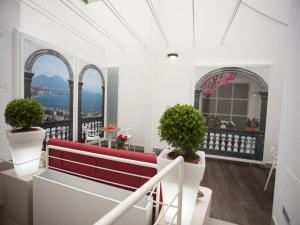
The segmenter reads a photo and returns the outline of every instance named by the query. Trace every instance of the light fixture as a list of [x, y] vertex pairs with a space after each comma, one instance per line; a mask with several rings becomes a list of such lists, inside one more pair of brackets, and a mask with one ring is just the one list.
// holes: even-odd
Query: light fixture
[[171, 61], [175, 61], [177, 59], [178, 55], [178, 53], [168, 53], [167, 56]]

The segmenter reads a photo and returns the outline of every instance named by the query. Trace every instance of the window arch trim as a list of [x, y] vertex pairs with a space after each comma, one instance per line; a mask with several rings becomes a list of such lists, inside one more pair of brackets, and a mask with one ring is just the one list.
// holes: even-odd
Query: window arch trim
[[105, 80], [102, 72], [96, 65], [92, 64], [87, 64], [89, 65], [84, 66], [80, 72], [79, 77], [79, 82], [84, 82], [82, 81], [85, 73], [88, 69], [94, 69], [99, 73], [102, 80], [102, 87], [105, 87]]
[[41, 49], [32, 53], [27, 59], [25, 63], [25, 72], [32, 72], [32, 69], [34, 64], [40, 56], [51, 55], [56, 57], [60, 59], [66, 66], [69, 74], [69, 79], [72, 80], [74, 78], [72, 69], [69, 63], [65, 57], [63, 55], [56, 51], [51, 49]]
[[268, 92], [268, 85], [264, 79], [262, 77], [255, 73], [249, 70], [237, 67], [224, 67], [212, 71], [206, 74], [198, 80], [195, 86], [195, 90], [198, 91], [200, 91], [200, 87], [203, 82], [208, 78], [215, 75], [226, 72], [236, 72], [244, 74], [256, 81], [260, 87], [262, 92]]

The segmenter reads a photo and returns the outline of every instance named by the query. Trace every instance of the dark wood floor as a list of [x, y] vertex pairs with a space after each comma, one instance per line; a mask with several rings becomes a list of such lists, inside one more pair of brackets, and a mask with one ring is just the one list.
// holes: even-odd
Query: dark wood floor
[[271, 225], [271, 220], [274, 183], [274, 175], [272, 178], [266, 192], [263, 191], [266, 180], [268, 175], [269, 169], [263, 168], [259, 166], [246, 164], [214, 159], [207, 159], [206, 169], [201, 186], [203, 186], [211, 188], [213, 192], [212, 199], [212, 209], [211, 216], [214, 218], [238, 224], [239, 225]]

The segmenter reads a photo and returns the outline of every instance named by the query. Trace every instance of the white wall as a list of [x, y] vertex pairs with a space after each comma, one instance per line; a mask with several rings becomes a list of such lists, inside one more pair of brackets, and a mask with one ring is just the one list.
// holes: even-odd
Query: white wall
[[[50, 18], [21, 3], [21, 30], [26, 33], [80, 56], [85, 60], [99, 65], [114, 66], [120, 66], [118, 121], [120, 127], [133, 127], [133, 133], [135, 137], [135, 144], [145, 146], [145, 151], [150, 152], [153, 147], [163, 147], [157, 134], [157, 127], [161, 116], [166, 107], [179, 103], [193, 104], [195, 76], [195, 68], [200, 65], [218, 65], [273, 64], [269, 80], [270, 90], [268, 110], [266, 142], [266, 149], [273, 145], [277, 146], [280, 110], [281, 82], [285, 46], [284, 41], [287, 28], [253, 12], [245, 7], [241, 7], [223, 46], [219, 44], [235, 2], [231, 0], [228, 4], [223, 1], [215, 0], [208, 3], [200, 2], [196, 4], [196, 47], [192, 46], [192, 35], [190, 11], [191, 4], [185, 4], [181, 1], [175, 1], [170, 12], [170, 1], [153, 1], [170, 41], [171, 48], [167, 48], [146, 4], [137, 1], [131, 5], [124, 3], [127, 8], [119, 8], [123, 14], [134, 26], [147, 44], [147, 49], [142, 49], [115, 19], [105, 21], [106, 12], [102, 21], [107, 30], [111, 28], [114, 34], [122, 33], [127, 35], [116, 37], [124, 43], [128, 43], [124, 51], [110, 44], [99, 35], [92, 32], [92, 29], [77, 16], [56, 1], [49, 1], [34, 0], [59, 17], [64, 17], [64, 21], [87, 34], [96, 42], [102, 44], [106, 47], [106, 53], [102, 52], [62, 26], [55, 18]], [[271, 12], [265, 5], [257, 5], [272, 15], [281, 19], [280, 14], [284, 8], [279, 4], [272, 4]], [[167, 53], [175, 51], [179, 53], [179, 58], [175, 63], [171, 63], [166, 57]], [[270, 153], [266, 150], [265, 161], [270, 161]], [[91, 6], [88, 10], [99, 10], [95, 4], [95, 8]], [[172, 17], [172, 11], [180, 14]]]
[[14, 96], [14, 91], [13, 93], [14, 85], [14, 78], [15, 66], [13, 58], [14, 49], [13, 28], [19, 28], [20, 24], [20, 4], [16, 1], [12, 1], [0, 0], [0, 64], [0, 102], [0, 141], [1, 145], [0, 150], [0, 158], [9, 159], [10, 155], [8, 148], [8, 143], [6, 138], [5, 129], [10, 128], [5, 124], [4, 111], [7, 104]]
[[[282, 113], [280, 125], [279, 146], [279, 154], [278, 165], [276, 173], [275, 192], [274, 196], [273, 215], [274, 220], [277, 225], [286, 225], [290, 224], [295, 225], [300, 224], [300, 216], [299, 212], [300, 206], [300, 165], [299, 167], [300, 151], [299, 126], [298, 119], [300, 107], [299, 94], [299, 88], [300, 78], [299, 74], [300, 66], [300, 47], [299, 43], [300, 37], [300, 1], [296, 0], [292, 0], [290, 7], [289, 27], [288, 36], [288, 53], [285, 70], [283, 86], [282, 106]], [[283, 215], [282, 210], [284, 206], [290, 219], [290, 223], [287, 222]]]
[[[274, 44], [267, 41], [258, 42], [254, 43], [249, 41], [246, 46], [244, 42], [240, 41], [236, 41], [234, 45], [227, 44], [223, 47], [217, 43], [210, 49], [205, 46], [189, 47], [183, 47], [179, 52], [179, 57], [175, 63], [170, 62], [165, 55], [170, 51], [166, 49], [157, 42], [157, 46], [152, 46], [153, 48], [142, 51], [135, 51], [119, 53], [108, 53], [108, 63], [116, 64], [120, 66], [120, 71], [119, 110], [119, 118], [120, 126], [124, 126], [129, 120], [131, 125], [135, 125], [136, 129], [133, 135], [137, 136], [136, 144], [145, 146], [145, 150], [148, 151], [154, 147], [163, 147], [163, 143], [161, 143], [157, 134], [157, 128], [159, 124], [159, 120], [166, 107], [178, 103], [193, 104], [195, 79], [195, 68], [199, 65], [223, 65], [221, 66], [243, 65], [272, 64], [270, 72], [270, 67], [265, 70], [269, 70], [270, 75], [267, 79], [270, 93], [269, 97], [266, 140], [264, 161], [268, 163], [271, 159], [268, 149], [273, 145], [277, 146], [281, 95], [281, 83], [282, 69], [285, 36], [286, 28], [275, 28], [277, 35], [281, 37], [276, 43], [277, 48], [271, 49]], [[272, 32], [268, 30], [266, 32], [271, 39]], [[141, 117], [141, 121], [136, 119]]]

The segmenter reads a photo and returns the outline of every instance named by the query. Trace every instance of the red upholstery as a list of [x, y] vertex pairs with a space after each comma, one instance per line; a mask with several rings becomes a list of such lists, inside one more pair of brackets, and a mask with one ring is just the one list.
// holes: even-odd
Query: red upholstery
[[[118, 183], [124, 185], [135, 187], [140, 187], [148, 180], [143, 178], [133, 176], [91, 167], [61, 160], [57, 159], [49, 158], [49, 166], [55, 167], [61, 169], [96, 178]], [[95, 157], [55, 150], [56, 149], [49, 149], [49, 155], [58, 157], [87, 164], [116, 170], [140, 175], [144, 176], [153, 177], [157, 173], [156, 169], [152, 168], [135, 165], [97, 158]], [[157, 163], [156, 159], [156, 155], [135, 152], [120, 150], [85, 144], [69, 141], [60, 140], [56, 139], [51, 139], [48, 141], [48, 145], [52, 145], [69, 148], [76, 150], [78, 150], [95, 153], [134, 160], [152, 163]]]

